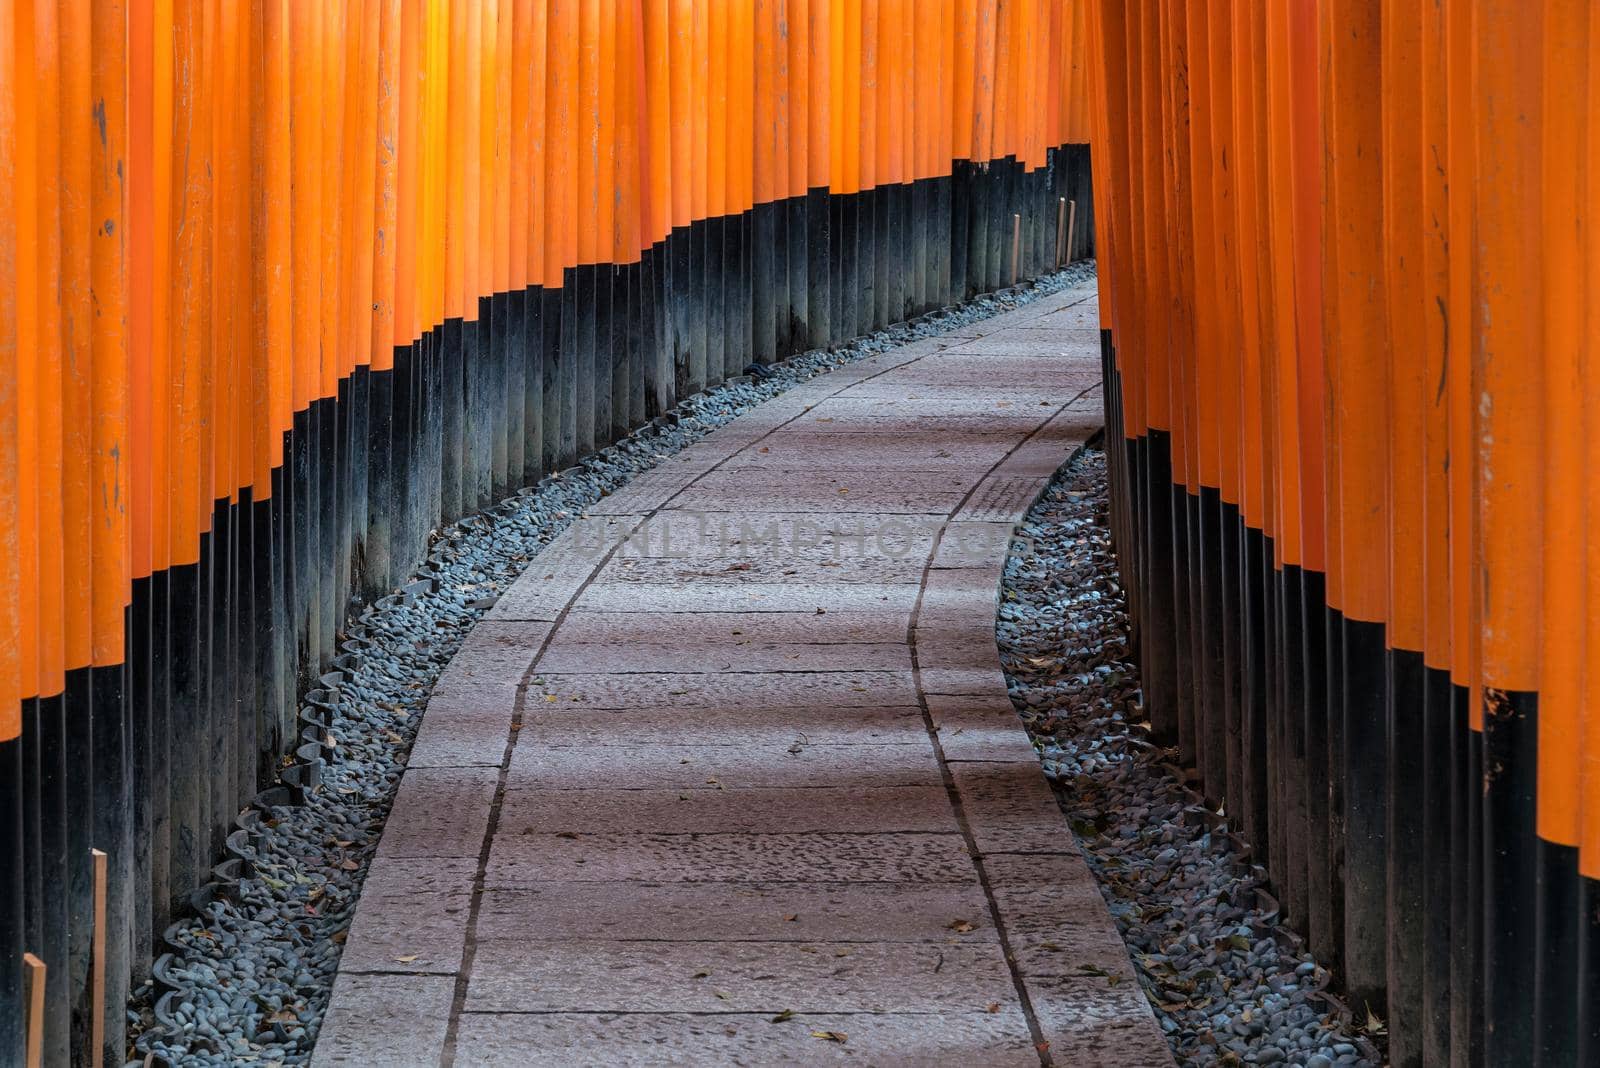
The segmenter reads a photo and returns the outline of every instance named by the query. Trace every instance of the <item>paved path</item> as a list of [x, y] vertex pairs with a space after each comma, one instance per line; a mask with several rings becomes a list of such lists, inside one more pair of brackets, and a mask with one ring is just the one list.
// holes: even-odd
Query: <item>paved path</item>
[[433, 695], [352, 928], [315, 1062], [321, 1065], [751, 1064], [994, 1065], [1171, 1063], [1125, 952], [1008, 700], [994, 641], [995, 600], [1008, 535], [1052, 473], [1101, 422], [1096, 308], [1092, 289], [1070, 290], [950, 335], [914, 343], [803, 384], [701, 441], [606, 500], [541, 554], [471, 635]]

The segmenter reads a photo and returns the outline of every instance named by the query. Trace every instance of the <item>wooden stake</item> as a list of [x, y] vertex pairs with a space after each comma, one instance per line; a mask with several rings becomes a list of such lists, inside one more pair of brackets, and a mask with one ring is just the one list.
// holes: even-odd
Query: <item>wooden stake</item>
[[1013, 213], [1013, 242], [1011, 258], [1011, 285], [1015, 286], [1020, 280], [1020, 229], [1021, 225], [1020, 214]]
[[1059, 268], [1063, 262], [1063, 258], [1066, 254], [1065, 236], [1066, 228], [1067, 198], [1058, 198], [1058, 204], [1057, 227], [1054, 265]]
[[1067, 262], [1071, 263], [1072, 257], [1072, 252], [1075, 229], [1076, 203], [1075, 199], [1070, 202], [1069, 220], [1067, 230], [1067, 245], [1065, 254]]
[[27, 986], [28, 1006], [27, 1010], [25, 1063], [28, 1068], [41, 1068], [45, 988], [47, 967], [43, 961], [31, 953], [24, 953], [23, 961], [27, 974]]
[[93, 871], [93, 893], [94, 923], [92, 940], [91, 1043], [90, 1057], [93, 1068], [102, 1068], [105, 1028], [106, 964], [105, 960], [106, 942], [105, 932], [107, 912], [108, 885], [107, 876], [107, 853], [98, 849], [90, 849]]

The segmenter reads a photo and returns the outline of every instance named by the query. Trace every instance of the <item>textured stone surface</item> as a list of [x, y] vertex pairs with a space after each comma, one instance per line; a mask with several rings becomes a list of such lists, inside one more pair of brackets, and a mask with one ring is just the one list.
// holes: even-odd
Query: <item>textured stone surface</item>
[[614, 580], [596, 581], [584, 591], [574, 604], [577, 611], [704, 612], [858, 612], [885, 610], [909, 614], [916, 602], [918, 589], [914, 582], [862, 583], [820, 586], [797, 577], [795, 581], [703, 584], [687, 582], [673, 585], [661, 584], [644, 594], [636, 583]]
[[362, 888], [362, 906], [351, 926], [340, 964], [342, 972], [389, 972], [454, 974], [459, 970], [467, 932], [473, 882], [477, 871], [477, 859], [378, 859], [368, 873]]
[[[842, 707], [916, 703], [911, 671], [886, 669], [869, 671], [794, 671], [662, 673], [588, 674], [539, 674], [528, 684], [527, 705], [581, 705], [590, 708], [630, 708], [655, 704], [677, 708], [807, 702]], [[627, 656], [625, 649], [617, 650], [619, 659]]]
[[672, 942], [638, 941], [487, 942], [479, 945], [467, 991], [467, 1007], [474, 1011], [686, 1011], [709, 1012], [919, 1012], [980, 1011], [988, 1004], [1013, 1005], [1017, 997], [1008, 968], [997, 943], [975, 940], [963, 943], [835, 942]]
[[[982, 1066], [986, 1068], [1024, 1068], [1039, 1065], [1023, 1015], [1017, 1008], [938, 1014], [797, 1014], [777, 1024], [767, 1014], [553, 1014], [519, 1015], [464, 1013], [457, 1047], [474, 1051], [469, 1063], [480, 1068], [522, 1068], [526, 1066], [609, 1068], [616, 1065], [657, 1066], [873, 1065], [877, 1068], [926, 1068], [933, 1065]], [[844, 1035], [843, 1043], [828, 1035]]]
[[949, 767], [967, 816], [969, 828], [979, 850], [985, 854], [1009, 852], [1045, 853], [1069, 850], [1072, 844], [1062, 834], [1062, 816], [1053, 794], [1030, 747], [1022, 760], [951, 761]]
[[858, 706], [819, 704], [797, 706], [734, 704], [676, 708], [659, 705], [624, 709], [594, 710], [571, 704], [565, 707], [540, 703], [529, 707], [523, 717], [518, 747], [581, 746], [648, 746], [668, 739], [679, 745], [726, 745], [734, 741], [794, 744], [923, 744], [927, 738], [921, 711], [915, 704]]
[[[956, 336], [927, 339], [804, 384], [701, 441], [604, 501], [540, 555], [470, 640], [433, 699], [357, 921], [330, 1025], [330, 1050], [370, 1052], [362, 1063], [432, 1063], [453, 1016], [455, 1065], [698, 1064], [1040, 1065], [1043, 1039], [1055, 1064], [1160, 1064], [1166, 1048], [1005, 690], [994, 639], [998, 579], [1016, 521], [1052, 473], [1096, 426], [1092, 406], [1077, 407], [1099, 379], [1090, 292], [1076, 290]], [[396, 968], [451, 972], [466, 946], [465, 1004], [367, 981], [450, 982], [449, 977], [359, 975]], [[508, 738], [512, 750], [503, 792], [496, 789]], [[483, 885], [475, 892], [476, 858], [487, 854]]]
[[372, 975], [340, 973], [312, 1061], [315, 1066], [349, 1065], [355, 1068], [432, 1068], [441, 1062], [456, 984], [454, 976]]
[[747, 787], [835, 789], [938, 785], [941, 778], [925, 733], [919, 743], [881, 745], [810, 745], [797, 732], [792, 741], [754, 742], [700, 746], [664, 745], [535, 749], [518, 747], [513, 753], [510, 785], [574, 791], [675, 789], [680, 791], [723, 790]]
[[806, 671], [829, 672], [878, 670], [887, 667], [908, 672], [912, 668], [909, 650], [903, 643], [849, 644], [818, 644], [759, 642], [747, 638], [693, 646], [677, 643], [630, 643], [626, 662], [620, 664], [615, 645], [601, 643], [565, 644], [552, 648], [541, 662], [541, 670], [548, 673], [622, 672], [633, 673], [753, 673], [771, 671]]
[[[960, 883], [853, 882], [738, 882], [677, 884], [641, 882], [536, 883], [515, 890], [490, 890], [484, 894], [476, 933], [478, 939], [551, 940], [574, 939], [624, 939], [875, 942], [898, 941], [942, 943], [997, 940], [981, 887], [975, 879]], [[973, 931], [958, 935], [950, 925], [959, 918], [973, 924]]]
[[[890, 786], [875, 788], [631, 789], [597, 798], [589, 791], [509, 788], [501, 812], [499, 834], [654, 832], [669, 833], [946, 832], [950, 824], [949, 797], [943, 783], [932, 779], [927, 785]], [[906, 753], [904, 760], [925, 760], [922, 754]], [[837, 746], [828, 748], [849, 752], [853, 747]]]
[[974, 878], [971, 858], [953, 821], [947, 834], [751, 834], [729, 833], [695, 834], [579, 833], [573, 838], [556, 835], [504, 835], [495, 837], [486, 877], [487, 887], [515, 887], [550, 879], [572, 881], [613, 879], [693, 882], [768, 881], [964, 882]]
[[904, 644], [909, 619], [904, 614], [887, 610], [835, 611], [820, 615], [807, 610], [788, 613], [760, 612], [700, 612], [662, 613], [577, 611], [569, 615], [550, 646], [552, 650], [574, 644], [599, 644], [614, 647], [627, 644], [629, 655], [614, 656], [611, 671], [620, 670], [615, 661], [633, 661], [632, 648], [675, 644], [693, 653], [705, 647], [754, 643], [819, 644]]
[[499, 773], [494, 767], [469, 767], [465, 768], [408, 768], [402, 779], [393, 810], [380, 842], [378, 856], [396, 858], [459, 858], [480, 856]]
[[429, 703], [408, 760], [408, 768], [426, 768], [481, 766], [497, 767], [503, 762], [514, 712], [514, 699], [498, 701], [488, 700], [476, 695], [435, 696]]

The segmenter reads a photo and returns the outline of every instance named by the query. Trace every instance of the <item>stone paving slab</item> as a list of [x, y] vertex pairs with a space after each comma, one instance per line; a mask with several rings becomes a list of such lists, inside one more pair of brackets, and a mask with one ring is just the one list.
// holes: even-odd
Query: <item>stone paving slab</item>
[[[1041, 331], [1030, 331], [1024, 336], [1016, 336], [1009, 333], [970, 340], [947, 350], [941, 355], [948, 359], [963, 357], [983, 357], [994, 356], [1038, 360], [1081, 355], [1085, 350], [1093, 351], [1097, 359], [1099, 350], [1098, 331], [1073, 330], [1077, 337], [1063, 337], [1053, 344], [1041, 344], [1036, 335]], [[1067, 320], [1065, 325], [1072, 325], [1073, 320]]]
[[718, 705], [812, 702], [842, 707], [916, 703], [912, 673], [902, 670], [828, 671], [826, 647], [815, 646], [814, 670], [771, 670], [747, 673], [540, 673], [529, 680], [527, 700], [529, 704], [581, 704], [590, 708], [629, 708], [656, 703], [680, 709]]
[[[897, 438], [937, 440], [947, 432], [954, 442], [1006, 440], [1013, 443], [1037, 427], [1048, 409], [1021, 411], [1002, 408], [985, 408], [964, 412], [926, 412], [886, 410], [875, 403], [849, 406], [840, 405], [829, 411], [791, 423], [793, 431], [814, 435], [845, 434], [854, 438], [891, 435]], [[781, 440], [783, 435], [775, 434], [773, 440]]]
[[617, 1065], [651, 1066], [723, 1064], [741, 1066], [870, 1064], [879, 1068], [927, 1068], [931, 1065], [981, 1065], [985, 1068], [1019, 1068], [1040, 1064], [1020, 1009], [1010, 1007], [994, 1012], [923, 1014], [796, 1014], [775, 1025], [768, 1014], [544, 1014], [524, 1015], [463, 1013], [458, 1047], [475, 1051], [470, 1063], [481, 1068], [519, 1068], [542, 1065], [607, 1068]]
[[[952, 473], [968, 477], [976, 469], [980, 470], [1000, 460], [1013, 443], [1008, 435], [961, 443], [944, 441], [933, 435], [884, 443], [881, 435], [853, 435], [846, 433], [815, 435], [790, 432], [774, 435], [763, 447], [738, 454], [721, 469], [725, 472], [755, 470], [801, 469], [808, 464], [827, 464], [827, 469], [835, 472], [880, 471], [887, 465], [898, 471]], [[881, 450], [866, 447], [882, 441]]]
[[730, 507], [763, 508], [783, 512], [835, 513], [842, 503], [853, 508], [893, 514], [947, 514], [963, 500], [968, 487], [954, 474], [901, 471], [891, 483], [874, 477], [869, 469], [823, 476], [804, 472], [745, 468], [707, 476], [675, 500], [676, 507], [709, 511], [725, 510]]
[[525, 712], [518, 735], [519, 746], [645, 746], [669, 740], [678, 745], [723, 745], [763, 742], [818, 745], [922, 744], [927, 734], [919, 705], [839, 706], [835, 705], [759, 706], [744, 703], [682, 709], [663, 706], [604, 710], [594, 710], [579, 706], [534, 705]]
[[[944, 514], [931, 513], [735, 511], [671, 508], [650, 517], [606, 565], [613, 576], [617, 568], [644, 567], [648, 561], [660, 560], [695, 570], [692, 577], [746, 582], [769, 581], [787, 567], [865, 563], [886, 581], [909, 583], [907, 563], [925, 559], [946, 524]], [[740, 574], [742, 564], [762, 567], [757, 574]]]
[[599, 799], [574, 790], [513, 787], [505, 795], [498, 834], [600, 833], [790, 833], [813, 832], [870, 833], [939, 833], [949, 831], [949, 797], [942, 781], [923, 785], [837, 788], [772, 787], [708, 789], [633, 789], [611, 793]]
[[386, 825], [378, 849], [379, 858], [462, 858], [479, 856], [486, 833], [498, 781], [498, 768], [467, 767], [463, 768], [410, 768], [404, 773], [389, 821]]
[[802, 789], [842, 788], [861, 789], [891, 786], [937, 785], [942, 779], [925, 734], [920, 744], [809, 745], [799, 740], [702, 746], [671, 745], [582, 747], [539, 749], [517, 747], [511, 766], [508, 785], [573, 791], [596, 790], [722, 790], [751, 787]]
[[[679, 586], [745, 585], [757, 579], [786, 586], [810, 587], [820, 583], [847, 584], [914, 585], [906, 580], [906, 557], [910, 551], [903, 536], [886, 552], [880, 552], [875, 538], [861, 546], [843, 545], [816, 548], [808, 547], [797, 552], [785, 546], [770, 550], [747, 550], [736, 546], [724, 552], [678, 558], [612, 559], [596, 579], [602, 584], [627, 583]], [[641, 591], [641, 596], [652, 596], [651, 591]], [[928, 548], [924, 546], [920, 555], [924, 559]]]
[[927, 695], [926, 702], [943, 754], [947, 761], [978, 760], [1014, 760], [1026, 762], [1036, 760], [1036, 754], [1026, 733], [1017, 731], [1015, 726], [1016, 712], [1006, 696], [990, 693], [970, 695]]
[[484, 884], [491, 888], [517, 887], [549, 880], [633, 880], [693, 882], [762, 881], [839, 881], [949, 883], [976, 882], [972, 858], [956, 826], [944, 834], [878, 834], [820, 833], [798, 834], [587, 834], [572, 838], [553, 834], [495, 837]]
[[917, 600], [918, 588], [914, 583], [852, 583], [821, 587], [800, 580], [792, 583], [754, 582], [739, 584], [690, 583], [658, 586], [644, 599], [636, 584], [612, 580], [593, 582], [574, 603], [573, 610], [615, 612], [630, 609], [641, 612], [741, 612], [760, 611], [783, 612], [860, 612], [881, 609], [909, 613]]
[[541, 671], [552, 673], [589, 673], [603, 671], [637, 673], [750, 673], [793, 670], [862, 671], [887, 668], [908, 673], [912, 667], [909, 649], [902, 643], [874, 643], [818, 644], [762, 642], [740, 639], [693, 648], [679, 644], [655, 643], [630, 644], [626, 663], [619, 665], [616, 647], [608, 643], [564, 643], [552, 647], [540, 663]]
[[1058, 853], [1071, 846], [1060, 833], [1062, 816], [1049, 785], [1038, 771], [1038, 760], [1030, 748], [1023, 760], [950, 761], [949, 768], [967, 816], [969, 829], [977, 849], [984, 854], [1009, 852], [1030, 853]]
[[989, 1004], [1014, 1005], [1018, 997], [1006, 962], [997, 944], [985, 941], [949, 944], [887, 942], [813, 943], [724, 941], [668, 942], [653, 940], [637, 941], [487, 942], [479, 945], [467, 991], [466, 1008], [481, 1012], [572, 1011], [827, 1012], [981, 1012]]
[[[981, 887], [975, 880], [967, 883], [767, 883], [745, 882], [674, 884], [639, 882], [540, 883], [516, 890], [496, 890], [484, 893], [476, 932], [478, 940], [659, 939], [679, 941], [906, 942], [944, 943], [998, 940]], [[952, 928], [969, 924], [974, 930], [958, 935]]]
[[818, 1064], [915, 1065], [1157, 1065], [1171, 1062], [1122, 945], [1007, 696], [993, 636], [999, 580], [1016, 523], [1056, 469], [1100, 424], [1098, 311], [1092, 287], [1061, 293], [949, 335], [921, 340], [805, 383], [703, 439], [590, 509], [538, 556], [468, 638], [431, 699], [351, 932], [315, 1064], [408, 1065]]
[[349, 1065], [358, 1068], [421, 1068], [438, 1065], [442, 1059], [452, 1011], [456, 982], [453, 975], [375, 975], [340, 969], [314, 1052], [313, 1063], [320, 1065]]
[[469, 695], [435, 697], [430, 701], [408, 759], [408, 768], [499, 767], [503, 761], [514, 716], [514, 699], [508, 704]]
[[898, 612], [873, 610], [861, 612], [835, 611], [818, 616], [812, 609], [790, 613], [760, 612], [690, 613], [573, 612], [551, 642], [551, 651], [573, 644], [658, 645], [672, 640], [693, 650], [703, 646], [754, 643], [817, 644], [904, 644], [908, 623], [906, 616]]
[[383, 856], [373, 863], [362, 888], [362, 906], [350, 928], [340, 966], [347, 971], [456, 974], [461, 967], [478, 859], [397, 859]]

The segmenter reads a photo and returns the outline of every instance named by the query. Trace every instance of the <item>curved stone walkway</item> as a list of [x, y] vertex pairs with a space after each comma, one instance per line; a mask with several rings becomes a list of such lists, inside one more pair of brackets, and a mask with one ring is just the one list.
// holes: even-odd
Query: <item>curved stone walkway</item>
[[949, 335], [916, 342], [800, 385], [661, 464], [597, 507], [542, 553], [474, 631], [433, 695], [349, 936], [314, 1063], [373, 1066], [646, 1064], [1169, 1065], [1171, 1060], [1120, 941], [1008, 699], [994, 640], [995, 598], [1011, 529], [1073, 449], [1102, 422], [1094, 290], [1071, 289]]

